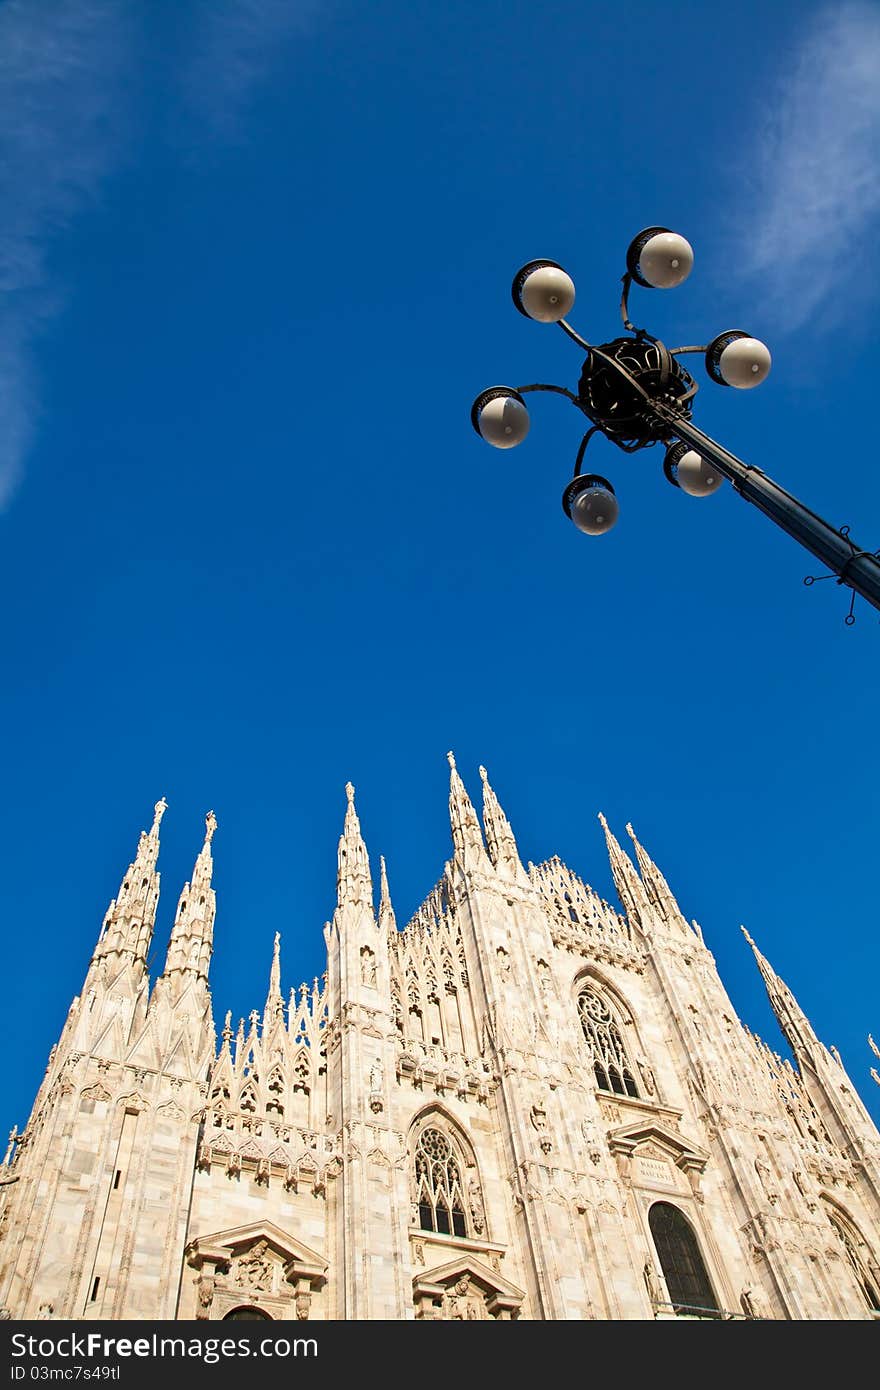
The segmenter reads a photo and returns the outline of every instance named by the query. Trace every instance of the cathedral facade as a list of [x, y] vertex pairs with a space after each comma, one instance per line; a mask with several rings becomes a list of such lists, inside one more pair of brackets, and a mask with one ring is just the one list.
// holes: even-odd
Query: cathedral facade
[[0, 1176], [0, 1304], [11, 1319], [640, 1319], [685, 1318], [856, 1319], [880, 1317], [880, 1136], [835, 1052], [822, 1045], [788, 988], [748, 938], [795, 1065], [779, 1057], [739, 1021], [697, 924], [686, 921], [662, 874], [636, 838], [631, 859], [601, 817], [622, 912], [603, 900], [558, 859], [523, 865], [512, 829], [483, 771], [482, 826], [450, 754], [452, 854], [436, 887], [405, 928], [398, 929], [382, 860], [377, 902], [350, 785], [338, 860], [337, 907], [326, 928], [327, 974], [283, 998], [277, 936], [265, 1004], [234, 1030], [229, 1015], [217, 1036], [208, 986], [215, 904], [211, 883], [214, 818], [179, 902], [163, 971], [152, 984], [146, 971], [159, 893], [158, 859], [162, 800], [108, 911], [80, 994], [74, 1000], [22, 1135], [14, 1129]]

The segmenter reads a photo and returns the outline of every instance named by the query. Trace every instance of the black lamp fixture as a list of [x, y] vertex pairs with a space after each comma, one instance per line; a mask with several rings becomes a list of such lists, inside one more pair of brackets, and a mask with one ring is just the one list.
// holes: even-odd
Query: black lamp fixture
[[542, 390], [567, 397], [590, 422], [577, 451], [573, 476], [563, 492], [563, 508], [578, 529], [591, 536], [606, 534], [618, 520], [619, 506], [612, 483], [598, 474], [581, 472], [589, 439], [599, 432], [627, 454], [658, 444], [665, 445], [664, 473], [670, 483], [691, 497], [706, 497], [720, 490], [724, 479], [826, 565], [837, 579], [880, 609], [880, 555], [857, 548], [846, 528], [834, 528], [757, 468], [736, 458], [692, 423], [693, 399], [699, 387], [680, 360], [689, 354], [702, 354], [711, 381], [741, 391], [759, 386], [771, 371], [771, 353], [763, 342], [740, 329], [725, 330], [707, 344], [668, 348], [645, 328], [636, 328], [629, 318], [629, 296], [633, 283], [648, 289], [672, 289], [685, 282], [694, 265], [694, 252], [687, 239], [667, 228], [653, 225], [640, 232], [628, 247], [620, 310], [625, 335], [596, 346], [589, 344], [565, 319], [575, 303], [575, 282], [558, 263], [547, 259], [531, 260], [518, 271], [511, 286], [514, 305], [520, 313], [538, 323], [555, 324], [586, 353], [576, 391], [546, 383], [489, 387], [475, 399], [470, 416], [476, 432], [494, 448], [512, 448], [524, 440], [531, 426], [525, 395]]

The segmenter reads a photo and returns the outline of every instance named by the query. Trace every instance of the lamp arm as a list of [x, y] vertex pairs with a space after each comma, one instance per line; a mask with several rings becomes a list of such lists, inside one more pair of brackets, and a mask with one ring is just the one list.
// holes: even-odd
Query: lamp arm
[[591, 345], [584, 339], [567, 323], [565, 319], [559, 319], [558, 325], [566, 335], [586, 351], [591, 351]]
[[743, 462], [707, 435], [690, 421], [674, 417], [674, 413], [661, 406], [661, 411], [669, 420], [671, 432], [698, 451], [707, 463], [728, 479], [739, 494], [754, 505], [837, 575], [839, 583], [850, 587], [876, 609], [880, 609], [880, 555], [860, 549], [851, 538], [829, 523], [759, 469]]
[[543, 391], [555, 393], [563, 395], [576, 404], [578, 403], [578, 397], [567, 388], [551, 384], [541, 383], [530, 384], [518, 386], [514, 389], [521, 394], [539, 391]]
[[740, 460], [673, 408], [653, 399], [622, 364], [599, 349], [593, 348], [593, 352], [620, 374], [645, 401], [655, 416], [667, 425], [670, 433], [699, 452], [705, 461], [731, 482], [735, 490], [823, 563], [837, 576], [838, 582], [851, 588], [875, 608], [880, 610], [880, 554], [863, 550], [845, 533], [831, 525], [759, 469]]

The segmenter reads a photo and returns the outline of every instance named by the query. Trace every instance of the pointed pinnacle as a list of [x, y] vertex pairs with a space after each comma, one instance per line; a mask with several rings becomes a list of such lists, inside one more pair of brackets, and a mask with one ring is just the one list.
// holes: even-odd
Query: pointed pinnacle
[[745, 926], [741, 924], [740, 928], [746, 940], [753, 950], [757, 950], [756, 944]]
[[164, 796], [155, 803], [154, 810], [154, 818], [150, 833], [151, 837], [155, 838], [158, 836], [161, 822], [168, 805]]
[[266, 1004], [266, 1017], [272, 1004], [282, 1002], [280, 987], [280, 943], [281, 939], [280, 932], [276, 931], [274, 938], [273, 955], [271, 967], [268, 994]]
[[456, 770], [456, 765], [454, 753], [451, 751], [447, 751], [447, 757], [449, 765], [452, 770]]
[[386, 862], [384, 856], [380, 856], [380, 905], [390, 905], [390, 895], [387, 875]]

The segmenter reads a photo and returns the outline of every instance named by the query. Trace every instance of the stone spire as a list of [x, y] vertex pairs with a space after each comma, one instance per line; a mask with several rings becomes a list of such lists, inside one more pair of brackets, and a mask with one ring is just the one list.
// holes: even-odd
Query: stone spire
[[768, 961], [758, 948], [746, 928], [740, 927], [746, 940], [751, 947], [766, 987], [770, 1003], [782, 1031], [798, 1060], [805, 1057], [815, 1065], [818, 1056], [825, 1053], [825, 1049], [816, 1036], [813, 1029], [790, 990], [776, 973]]
[[634, 865], [611, 831], [604, 815], [600, 811], [598, 818], [604, 832], [608, 854], [616, 889], [622, 905], [627, 916], [635, 925], [644, 926], [644, 910], [646, 903], [643, 887]]
[[489, 782], [486, 767], [480, 766], [479, 771], [483, 786], [483, 824], [487, 849], [493, 864], [497, 870], [508, 869], [512, 875], [522, 868], [514, 835], [507, 817], [500, 804], [494, 791]]
[[452, 837], [456, 855], [464, 859], [474, 854], [482, 858], [485, 852], [480, 826], [473, 806], [457, 770], [454, 756], [451, 750], [447, 755], [450, 767], [450, 785], [449, 808]]
[[632, 826], [628, 823], [625, 828], [634, 845], [639, 869], [647, 898], [664, 920], [677, 922], [688, 928], [679, 906], [664, 876], [638, 840]]
[[390, 931], [396, 931], [396, 918], [390, 896], [386, 867], [384, 856], [380, 856], [380, 899], [378, 919], [380, 928]]
[[216, 908], [215, 895], [211, 886], [213, 866], [211, 843], [218, 824], [212, 810], [206, 817], [206, 831], [204, 843], [195, 863], [191, 882], [186, 883], [181, 894], [169, 944], [163, 979], [199, 978], [207, 983], [209, 964], [213, 946], [213, 927]]
[[142, 830], [135, 858], [124, 876], [118, 894], [109, 904], [92, 963], [114, 956], [125, 957], [145, 967], [154, 927], [159, 894], [160, 875], [156, 870], [159, 848], [159, 828], [168, 803], [162, 797], [155, 805], [153, 822], [149, 835]]
[[369, 860], [354, 802], [355, 788], [349, 781], [345, 787], [347, 802], [343, 832], [338, 847], [337, 901], [340, 908], [346, 904], [368, 905], [372, 912], [373, 894]]
[[279, 1019], [283, 1020], [284, 1002], [280, 985], [280, 933], [276, 931], [274, 938], [273, 957], [270, 970], [269, 987], [263, 1015], [263, 1033], [265, 1036], [274, 1022]]

